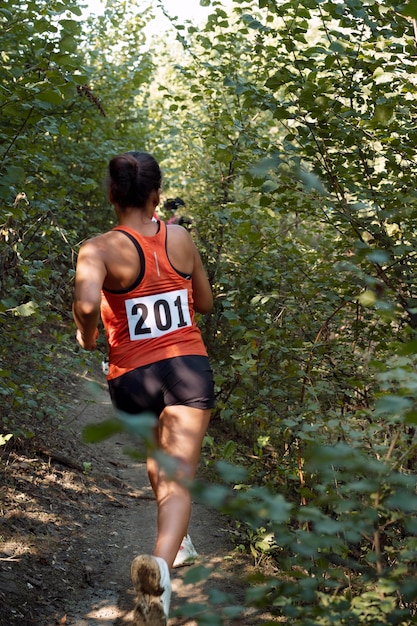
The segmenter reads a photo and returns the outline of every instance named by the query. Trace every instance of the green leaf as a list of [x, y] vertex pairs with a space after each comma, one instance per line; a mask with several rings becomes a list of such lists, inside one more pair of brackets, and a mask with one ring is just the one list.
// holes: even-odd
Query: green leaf
[[412, 339], [414, 340], [407, 341], [406, 343], [398, 345], [398, 354], [405, 356], [408, 355], [417, 354], [417, 339]]
[[295, 172], [297, 177], [301, 180], [307, 192], [308, 191], [316, 191], [322, 194], [327, 194], [327, 191], [323, 183], [319, 177], [314, 173], [306, 170], [302, 168], [296, 168]]
[[103, 441], [107, 439], [116, 434], [123, 432], [123, 427], [120, 421], [112, 419], [106, 420], [98, 424], [90, 424], [84, 427], [82, 432], [83, 436], [83, 440], [87, 443], [98, 443]]
[[77, 48], [77, 42], [76, 38], [73, 37], [73, 35], [65, 35], [61, 40], [59, 46], [60, 46], [60, 50], [61, 52], [72, 53], [76, 52]]
[[267, 503], [268, 509], [268, 514], [271, 520], [275, 522], [284, 523], [288, 521], [290, 517], [293, 506], [288, 502], [285, 499], [280, 493], [276, 495], [271, 497]]
[[243, 14], [241, 18], [243, 22], [247, 24], [248, 27], [255, 30], [265, 30], [265, 26], [258, 20], [252, 16], [248, 14]]
[[386, 395], [377, 400], [375, 407], [376, 411], [380, 414], [384, 414], [399, 415], [403, 413], [412, 407], [412, 400], [405, 397], [393, 395]]
[[122, 425], [124, 430], [131, 433], [136, 436], [143, 439], [147, 442], [151, 443], [154, 439], [154, 430], [157, 424], [157, 418], [152, 412], [144, 412], [140, 414], [128, 414], [117, 410], [117, 418]]
[[417, 410], [413, 410], [415, 411], [407, 411], [404, 416], [406, 425], [407, 424], [417, 424]]
[[[373, 118], [376, 122], [383, 124], [388, 124], [392, 119], [394, 113], [394, 109], [393, 105], [389, 104], [378, 104], [375, 106], [375, 110]], [[388, 77], [386, 82], [390, 82], [392, 79], [392, 77]]]
[[10, 309], [13, 314], [17, 316], [24, 317], [28, 317], [33, 315], [38, 311], [39, 306], [35, 301], [30, 301], [26, 303]]
[[293, 116], [292, 115], [289, 110], [285, 107], [281, 106], [275, 106], [273, 110], [273, 115], [274, 119], [279, 120], [289, 119]]
[[[216, 468], [220, 476], [223, 480], [229, 484], [241, 482], [245, 481], [247, 477], [247, 471], [245, 468], [228, 463], [221, 460], [216, 463]], [[233, 441], [233, 454], [236, 449], [236, 445]], [[231, 458], [226, 456], [225, 458]]]
[[266, 174], [272, 170], [276, 170], [281, 162], [280, 156], [276, 155], [275, 156], [269, 157], [264, 158], [254, 164], [249, 168], [249, 172], [254, 176], [259, 178], [263, 178]]
[[11, 165], [7, 167], [7, 171], [6, 175], [9, 180], [14, 183], [20, 183], [24, 180], [25, 176], [25, 170], [22, 166]]
[[376, 263], [380, 265], [383, 265], [389, 261], [389, 256], [387, 252], [383, 250], [374, 250], [368, 254], [368, 258], [371, 262]]
[[376, 296], [375, 292], [371, 290], [366, 290], [360, 294], [358, 298], [358, 301], [365, 307], [372, 307], [375, 303], [377, 299]]
[[199, 501], [220, 510], [229, 497], [230, 497], [231, 491], [230, 487], [226, 487], [222, 485], [202, 485], [198, 483], [194, 483], [192, 487], [192, 492]]
[[417, 19], [417, 0], [409, 0], [400, 10], [401, 14], [410, 17], [414, 19]]
[[198, 566], [194, 566], [188, 570], [184, 578], [184, 584], [195, 584], [205, 580], [209, 577], [211, 573], [211, 569], [204, 566], [200, 565]]
[[62, 93], [54, 88], [50, 88], [45, 90], [41, 91], [37, 94], [37, 99], [43, 102], [49, 103], [55, 105], [59, 105], [63, 103]]
[[417, 513], [417, 494], [410, 492], [400, 491], [390, 496], [389, 496], [385, 502], [385, 506], [391, 509], [392, 508], [398, 509], [406, 513]]

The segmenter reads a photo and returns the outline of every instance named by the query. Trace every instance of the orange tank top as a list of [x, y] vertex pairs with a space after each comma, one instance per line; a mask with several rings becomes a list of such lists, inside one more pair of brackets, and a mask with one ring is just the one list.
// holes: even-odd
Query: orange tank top
[[191, 276], [179, 272], [171, 264], [167, 255], [166, 240], [166, 224], [160, 220], [158, 232], [153, 237], [145, 237], [129, 227], [118, 226], [113, 229], [124, 233], [135, 244], [140, 260], [140, 274], [128, 289], [119, 291], [102, 289], [101, 316], [106, 331], [109, 348], [109, 370], [107, 378], [110, 380], [136, 368], [168, 358], [179, 356], [196, 355], [208, 356], [199, 330], [195, 323], [194, 314]]

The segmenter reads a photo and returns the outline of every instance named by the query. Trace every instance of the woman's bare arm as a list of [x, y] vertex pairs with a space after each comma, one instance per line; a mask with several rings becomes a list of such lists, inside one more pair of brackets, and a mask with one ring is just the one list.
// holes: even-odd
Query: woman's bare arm
[[175, 225], [167, 225], [168, 240], [167, 240], [168, 256], [173, 266], [176, 270], [192, 276], [192, 281], [194, 305], [195, 311], [202, 313], [207, 313], [213, 308], [213, 299], [211, 287], [199, 253], [197, 248], [193, 241], [189, 232], [181, 226]]
[[205, 270], [201, 260], [200, 254], [193, 243], [194, 251], [194, 266], [192, 274], [193, 295], [194, 303], [194, 309], [198, 312], [204, 314], [209, 312], [213, 306], [213, 299], [212, 290]]
[[72, 310], [74, 319], [77, 327], [77, 340], [82, 347], [87, 350], [92, 350], [96, 348], [97, 328], [100, 315], [101, 291], [106, 274], [106, 267], [99, 248], [95, 243], [94, 240], [90, 240], [81, 247], [78, 258], [76, 272], [74, 297]]

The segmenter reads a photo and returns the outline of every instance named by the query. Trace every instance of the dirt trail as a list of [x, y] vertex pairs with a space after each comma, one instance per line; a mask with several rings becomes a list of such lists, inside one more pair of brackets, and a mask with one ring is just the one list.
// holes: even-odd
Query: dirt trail
[[[85, 541], [89, 548], [84, 557], [84, 569], [89, 585], [83, 597], [78, 597], [74, 605], [66, 609], [66, 623], [75, 626], [118, 626], [131, 623], [134, 598], [130, 577], [130, 563], [137, 554], [152, 552], [155, 539], [156, 519], [156, 507], [152, 491], [148, 482], [145, 463], [130, 459], [125, 450], [132, 447], [132, 438], [126, 434], [120, 434], [100, 443], [86, 446], [94, 456], [99, 455], [105, 462], [104, 472], [113, 477], [117, 492], [116, 501], [91, 519]], [[233, 549], [226, 530], [222, 527], [224, 523], [218, 513], [198, 504], [194, 504], [190, 530], [190, 534], [200, 556], [199, 562], [217, 571], [225, 557]], [[216, 585], [224, 588], [225, 581], [219, 573], [211, 575], [209, 580], [197, 585], [184, 585], [184, 576], [188, 568], [179, 568], [172, 573], [172, 614], [189, 601], [210, 604], [207, 594], [209, 588]], [[112, 416], [112, 409], [107, 390], [97, 391], [95, 398], [73, 425], [74, 436], [78, 436], [85, 424], [95, 423]], [[170, 618], [170, 626], [185, 625], [192, 626], [196, 624], [195, 620], [174, 617]]]
[[[73, 410], [53, 427], [40, 423], [35, 443], [29, 443], [21, 450], [14, 448], [0, 458], [3, 482], [0, 496], [0, 626], [124, 626], [131, 624], [134, 598], [130, 575], [130, 562], [137, 554], [153, 552], [156, 524], [156, 505], [147, 477], [145, 464], [126, 455], [126, 449], [141, 445], [126, 434], [114, 436], [101, 443], [88, 445], [82, 441], [82, 429], [88, 424], [99, 423], [113, 415], [106, 384], [100, 376], [89, 382], [84, 378], [68, 382]], [[224, 607], [243, 603], [248, 574], [254, 570], [251, 556], [236, 555], [226, 521], [214, 510], [195, 502], [189, 531], [199, 555], [199, 564], [211, 569], [209, 577], [196, 584], [186, 584], [185, 577], [190, 568], [180, 568], [172, 572], [173, 591], [169, 626], [193, 626], [197, 625], [195, 609], [191, 605], [200, 604], [199, 614], [203, 615], [206, 626], [223, 624], [251, 626], [280, 621], [268, 614], [248, 609], [236, 619], [224, 619]]]

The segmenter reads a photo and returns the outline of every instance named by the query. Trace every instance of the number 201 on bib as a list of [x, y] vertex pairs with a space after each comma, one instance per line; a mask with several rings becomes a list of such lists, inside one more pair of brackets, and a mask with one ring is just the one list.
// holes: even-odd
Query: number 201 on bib
[[129, 329], [130, 339], [135, 340], [155, 338], [187, 326], [191, 326], [191, 320], [188, 302], [188, 291], [187, 293], [187, 289], [126, 300], [125, 304]]

